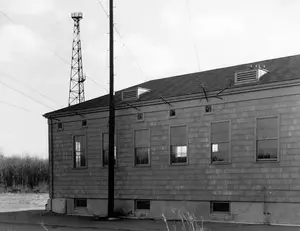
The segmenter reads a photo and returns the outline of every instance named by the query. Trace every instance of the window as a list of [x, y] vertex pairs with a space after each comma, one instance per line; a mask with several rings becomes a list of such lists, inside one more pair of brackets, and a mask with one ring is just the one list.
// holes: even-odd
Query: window
[[78, 198], [74, 199], [74, 206], [75, 208], [82, 207], [87, 207], [87, 199], [76, 199]]
[[176, 112], [175, 109], [170, 109], [169, 112], [169, 117], [175, 117], [176, 116]]
[[226, 122], [212, 122], [211, 125], [211, 162], [214, 163], [229, 163], [230, 161], [230, 152], [229, 131], [229, 125], [230, 125], [229, 121], [224, 121]]
[[135, 148], [134, 152], [135, 156], [135, 165], [149, 165], [150, 163], [150, 150], [149, 146], [150, 141], [149, 132], [148, 128], [143, 130], [135, 130], [134, 133], [134, 142]]
[[82, 127], [87, 127], [87, 120], [82, 120]]
[[[103, 166], [108, 166], [108, 165], [109, 159], [108, 161], [109, 155], [108, 156], [109, 152], [109, 134], [107, 133], [103, 133], [102, 136], [102, 160]], [[117, 145], [116, 139], [116, 137], [115, 135], [115, 139], [114, 154], [114, 165], [116, 162]]]
[[268, 117], [264, 118], [257, 118], [256, 142], [256, 160], [259, 161], [276, 161], [278, 158], [278, 117]]
[[221, 202], [213, 201], [213, 203], [212, 201], [210, 205], [211, 207], [211, 213], [230, 213], [230, 203], [228, 202]]
[[212, 112], [212, 105], [206, 105], [205, 108], [205, 113], [209, 113]]
[[137, 120], [140, 121], [144, 120], [144, 114], [142, 113], [137, 113]]
[[63, 122], [58, 122], [58, 130], [63, 130]]
[[135, 203], [135, 209], [138, 210], [150, 210], [150, 200], [136, 200]]
[[86, 140], [85, 135], [78, 135], [74, 136], [74, 167], [76, 168], [85, 167], [86, 165]]
[[171, 164], [182, 163], [187, 163], [187, 130], [186, 126], [178, 126], [174, 127], [171, 127], [170, 130], [170, 142], [171, 160]]

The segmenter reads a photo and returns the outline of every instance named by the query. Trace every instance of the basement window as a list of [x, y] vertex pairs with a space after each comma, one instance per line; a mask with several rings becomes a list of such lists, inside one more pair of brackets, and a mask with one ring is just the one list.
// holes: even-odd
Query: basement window
[[212, 111], [212, 105], [206, 105], [205, 108], [205, 113], [211, 113]]
[[211, 213], [230, 213], [230, 202], [223, 202], [217, 201], [213, 201], [210, 203]]
[[137, 121], [141, 121], [144, 120], [144, 114], [142, 113], [138, 113], [137, 116]]
[[77, 208], [82, 208], [83, 206], [83, 208], [87, 207], [87, 199], [80, 199], [76, 198], [75, 200], [74, 198], [74, 207]]
[[58, 122], [58, 130], [63, 130], [63, 122]]
[[138, 210], [150, 210], [150, 200], [136, 200], [135, 203], [135, 209]]
[[175, 109], [170, 109], [169, 112], [169, 117], [175, 117], [176, 116], [176, 112]]
[[87, 127], [87, 120], [82, 120], [82, 127]]

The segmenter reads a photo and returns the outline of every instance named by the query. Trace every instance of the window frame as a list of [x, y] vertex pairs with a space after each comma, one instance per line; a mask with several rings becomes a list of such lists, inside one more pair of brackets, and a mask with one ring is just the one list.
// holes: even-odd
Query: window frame
[[[231, 141], [232, 143], [231, 134], [232, 133], [231, 130], [232, 126], [231, 125], [231, 120], [219, 120], [215, 121], [211, 121], [210, 123], [209, 132], [209, 140], [210, 158], [210, 164], [217, 165], [227, 165], [232, 163], [232, 153], [231, 155], [232, 149], [231, 145], [232, 147]], [[219, 142], [222, 143], [228, 143], [228, 162], [222, 162], [214, 161], [213, 163], [212, 158], [212, 124], [217, 123], [225, 123], [223, 122], [228, 122], [228, 142]]]
[[[255, 117], [254, 136], [255, 140], [254, 141], [254, 162], [257, 163], [276, 163], [280, 162], [280, 115], [276, 114], [277, 115], [259, 116]], [[275, 138], [259, 139], [257, 138], [258, 132], [257, 134], [258, 124], [258, 120], [261, 119], [267, 119], [270, 118], [276, 118], [277, 120], [277, 138]], [[272, 159], [265, 159], [267, 160], [260, 159], [260, 161], [257, 157], [258, 145], [258, 141], [265, 140], [274, 140], [277, 139], [277, 156], [276, 160]]]
[[[106, 168], [109, 166], [105, 164], [104, 163], [104, 147], [103, 143], [104, 139], [103, 138], [104, 134], [107, 134], [109, 137], [109, 132], [105, 132], [101, 133], [101, 163], [102, 167]], [[116, 136], [115, 140], [114, 145], [115, 143], [115, 158], [114, 167], [117, 167], [118, 151], [118, 134], [119, 133], [115, 132], [115, 138]]]
[[[142, 128], [138, 129], [134, 129], [133, 132], [133, 165], [136, 167], [147, 167], [151, 166], [151, 128]], [[148, 164], [136, 164], [136, 150], [135, 133], [136, 131], [140, 131], [142, 130], [147, 130], [149, 134], [148, 151], [149, 149], [148, 154]], [[142, 147], [145, 148], [147, 147]]]
[[[77, 133], [72, 135], [72, 168], [75, 169], [87, 169], [88, 167], [88, 148], [87, 150], [88, 144], [88, 138], [87, 133]], [[84, 136], [85, 142], [85, 147], [84, 145], [85, 151], [85, 166], [76, 167], [76, 161], [75, 144], [75, 137], [78, 136]]]
[[[188, 130], [189, 128], [187, 124], [182, 124], [178, 125], [170, 125], [169, 128], [169, 143], [168, 147], [169, 153], [168, 151], [169, 155], [169, 166], [187, 165], [189, 164], [189, 153], [188, 136]], [[186, 129], [186, 140], [185, 138], [186, 143], [186, 147], [187, 151], [186, 156], [186, 162], [182, 163], [172, 163], [172, 156], [171, 158], [172, 153], [171, 140], [171, 128], [174, 127], [185, 127]]]
[[[207, 104], [205, 105], [204, 106], [204, 114], [213, 114], [213, 104]], [[206, 112], [206, 107], [207, 107], [210, 106], [211, 107], [211, 111], [210, 112]]]

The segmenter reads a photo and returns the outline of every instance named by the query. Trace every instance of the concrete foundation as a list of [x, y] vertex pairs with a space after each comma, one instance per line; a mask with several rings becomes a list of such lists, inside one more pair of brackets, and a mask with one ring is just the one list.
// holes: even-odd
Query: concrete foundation
[[[157, 219], [162, 219], [162, 213], [169, 220], [180, 220], [179, 212], [184, 213], [188, 212], [195, 215], [197, 219], [206, 221], [247, 223], [258, 224], [291, 224], [295, 225], [300, 224], [300, 203], [287, 203], [239, 202], [230, 202], [230, 213], [211, 213], [210, 202], [206, 201], [151, 201], [150, 210], [136, 210], [134, 207], [134, 200], [115, 200], [115, 211], [118, 215], [126, 217], [146, 218]], [[72, 199], [55, 198], [49, 201], [47, 208], [56, 213], [65, 213], [69, 214], [97, 216], [103, 217], [107, 215], [107, 200], [101, 199], [87, 199], [87, 208], [74, 208], [74, 200]]]

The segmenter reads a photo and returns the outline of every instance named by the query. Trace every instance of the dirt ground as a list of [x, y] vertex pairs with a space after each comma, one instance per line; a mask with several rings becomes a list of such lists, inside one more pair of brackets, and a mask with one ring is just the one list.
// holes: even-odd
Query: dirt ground
[[29, 194], [21, 193], [1, 193], [0, 196], [0, 212], [6, 212], [17, 211], [28, 210], [41, 209], [45, 209], [45, 205], [49, 196], [48, 194], [41, 194], [27, 193]]

